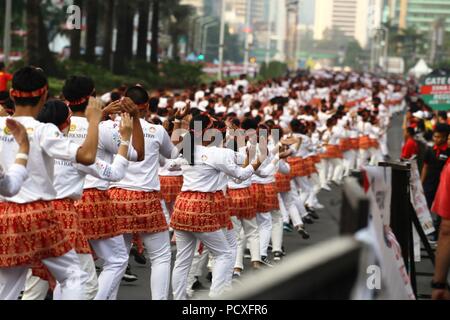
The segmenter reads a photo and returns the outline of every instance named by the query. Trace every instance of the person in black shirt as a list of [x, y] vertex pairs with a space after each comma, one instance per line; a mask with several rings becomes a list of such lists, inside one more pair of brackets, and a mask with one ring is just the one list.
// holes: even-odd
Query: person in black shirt
[[[447, 142], [449, 134], [449, 126], [444, 124], [438, 124], [434, 130], [433, 137], [434, 146], [427, 148], [424, 158], [424, 162], [422, 170], [421, 178], [428, 207], [431, 209], [439, 184], [441, 173], [443, 168], [450, 156], [450, 149]], [[440, 221], [439, 217], [435, 221], [435, 227], [438, 231]], [[435, 235], [439, 234], [436, 231]]]

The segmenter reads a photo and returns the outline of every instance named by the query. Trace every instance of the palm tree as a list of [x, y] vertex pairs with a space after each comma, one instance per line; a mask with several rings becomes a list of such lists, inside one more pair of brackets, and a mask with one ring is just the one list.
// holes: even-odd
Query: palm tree
[[[70, 33], [71, 49], [70, 54], [72, 55], [69, 57], [73, 60], [78, 60], [80, 59], [81, 39], [81, 30], [75, 29], [73, 29]], [[78, 6], [78, 7], [82, 8], [83, 2], [83, 0], [74, 0], [74, 5]]]
[[151, 45], [151, 59], [150, 59], [153, 66], [157, 67], [159, 61], [158, 57], [159, 45], [159, 32], [160, 10], [160, 1], [158, 0], [152, 0], [153, 1], [152, 14], [152, 26], [151, 30], [152, 34]]
[[148, 34], [149, 22], [150, 4], [150, 0], [139, 0], [139, 15], [138, 38], [138, 42], [137, 53], [136, 57], [138, 60], [147, 61], [147, 54]]
[[27, 0], [26, 6], [27, 28], [28, 31], [26, 59], [28, 64], [38, 66], [44, 69], [48, 75], [57, 75], [57, 70], [55, 60], [49, 49], [47, 30], [44, 24], [43, 18], [40, 5], [42, 1], [38, 0]]
[[181, 36], [188, 36], [189, 32], [190, 18], [195, 12], [194, 8], [189, 5], [180, 5], [178, 4], [170, 8], [171, 17], [169, 27], [169, 33], [171, 37], [173, 49], [173, 58], [177, 60], [179, 59], [179, 49], [178, 45]]
[[85, 58], [86, 62], [93, 63], [95, 62], [96, 55], [95, 54], [96, 43], [97, 33], [98, 8], [98, 0], [88, 0], [87, 3], [87, 22], [86, 45], [86, 51]]
[[103, 67], [109, 69], [111, 66], [112, 41], [114, 22], [114, 12], [115, 0], [108, 0], [106, 3], [104, 21], [104, 35], [103, 52], [102, 63]]
[[126, 74], [126, 69], [127, 59], [131, 58], [132, 46], [132, 31], [130, 34], [130, 22], [131, 24], [131, 32], [133, 27], [133, 5], [132, 1], [120, 0], [122, 1], [118, 1], [117, 10], [117, 35], [116, 48], [114, 56], [113, 68], [113, 72], [117, 74]]

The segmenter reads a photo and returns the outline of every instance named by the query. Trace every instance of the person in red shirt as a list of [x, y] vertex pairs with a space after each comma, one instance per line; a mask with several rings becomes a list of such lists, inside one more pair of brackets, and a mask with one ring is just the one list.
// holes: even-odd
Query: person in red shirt
[[5, 71], [5, 64], [2, 62], [0, 62], [0, 93], [3, 92], [7, 92], [8, 90], [8, 82], [12, 80], [13, 76]]
[[438, 242], [436, 253], [435, 267], [435, 271], [432, 283], [432, 298], [435, 300], [450, 300], [450, 294], [449, 287], [447, 282], [448, 272], [450, 268], [450, 198], [449, 194], [450, 182], [450, 158], [446, 164], [442, 172], [439, 186], [432, 209], [432, 211], [438, 214], [442, 219], [440, 227]]
[[405, 131], [405, 143], [403, 147], [401, 156], [401, 160], [409, 160], [414, 156], [418, 154], [419, 150], [418, 144], [416, 140], [414, 138], [415, 132], [413, 128], [412, 127], [408, 127]]

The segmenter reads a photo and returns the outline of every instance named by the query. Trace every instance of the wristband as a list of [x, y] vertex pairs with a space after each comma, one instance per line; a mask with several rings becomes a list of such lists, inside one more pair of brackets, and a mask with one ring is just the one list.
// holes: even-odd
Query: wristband
[[121, 146], [125, 146], [129, 147], [130, 145], [130, 141], [121, 141], [121, 145], [120, 143]]
[[16, 160], [23, 160], [28, 161], [29, 158], [27, 154], [22, 153], [18, 153], [16, 156]]
[[432, 289], [441, 290], [449, 289], [449, 287], [447, 283], [437, 283], [433, 281], [431, 283], [431, 287]]

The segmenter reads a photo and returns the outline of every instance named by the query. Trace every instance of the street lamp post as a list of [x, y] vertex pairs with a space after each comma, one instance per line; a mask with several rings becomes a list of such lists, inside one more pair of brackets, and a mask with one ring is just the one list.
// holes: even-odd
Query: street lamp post
[[225, 30], [225, 18], [226, 0], [222, 0], [221, 15], [220, 27], [219, 52], [219, 66], [218, 77], [219, 81], [222, 81], [223, 77], [224, 57], [224, 50]]
[[5, 65], [8, 65], [10, 56], [11, 46], [11, 31], [12, 9], [12, 0], [6, 0], [5, 16], [4, 37], [4, 61]]
[[247, 74], [248, 72], [249, 62], [250, 46], [250, 42], [251, 22], [251, 0], [247, 0], [246, 21], [246, 28], [245, 32], [246, 32], [245, 40], [245, 44], [244, 65], [244, 73]]
[[383, 68], [386, 73], [388, 72], [388, 67], [389, 67], [388, 63], [388, 59], [389, 41], [389, 29], [386, 27], [382, 26], [377, 29], [384, 32], [385, 39], [384, 41], [383, 64]]
[[268, 30], [266, 48], [266, 54], [265, 58], [266, 66], [268, 66], [270, 62], [271, 56], [271, 48], [272, 28], [273, 21], [272, 16], [272, 0], [268, 0], [269, 2], [269, 8], [268, 19], [269, 17], [268, 26]]

